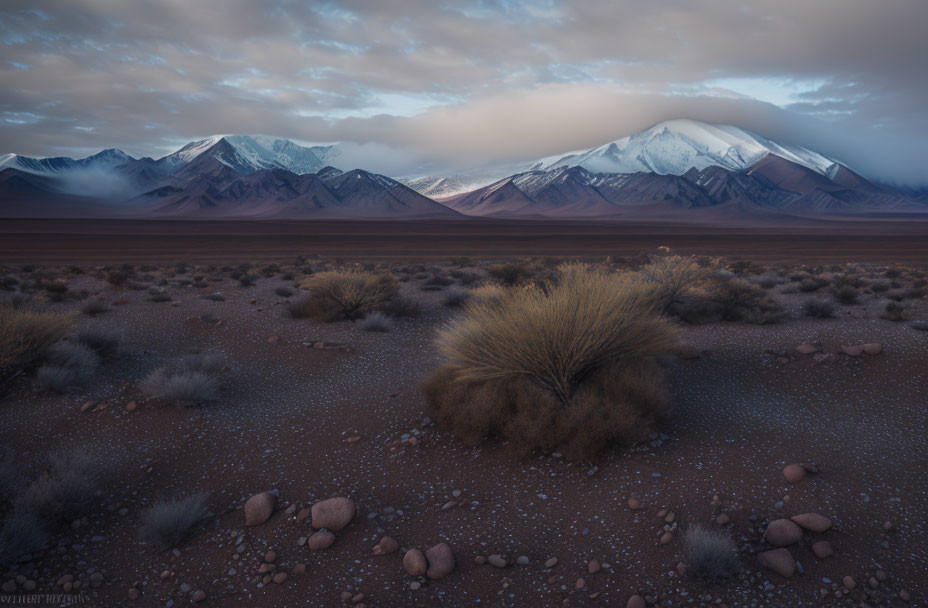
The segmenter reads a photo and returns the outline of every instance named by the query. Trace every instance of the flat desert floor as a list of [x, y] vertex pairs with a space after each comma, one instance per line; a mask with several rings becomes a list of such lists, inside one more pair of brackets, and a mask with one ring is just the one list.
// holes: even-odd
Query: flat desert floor
[[[17, 595], [32, 580], [38, 593], [62, 592], [62, 576], [81, 582], [82, 606], [188, 606], [198, 591], [205, 606], [625, 606], [631, 596], [640, 594], [651, 606], [727, 606], [736, 607], [928, 605], [928, 299], [908, 292], [903, 303], [907, 318], [896, 321], [881, 318], [890, 295], [917, 288], [911, 284], [928, 269], [924, 233], [866, 237], [853, 231], [829, 236], [814, 231], [697, 233], [693, 228], [650, 233], [580, 224], [559, 232], [546, 223], [521, 231], [498, 226], [482, 234], [473, 223], [457, 241], [430, 224], [279, 227], [255, 236], [246, 225], [6, 223], [0, 229], [2, 274], [27, 285], [38, 273], [66, 280], [71, 295], [42, 305], [57, 311], [79, 311], [87, 298], [102, 298], [111, 309], [96, 316], [78, 315], [73, 328], [118, 329], [125, 334], [120, 354], [103, 362], [92, 382], [80, 393], [43, 392], [29, 373], [13, 379], [0, 399], [0, 443], [11, 447], [29, 478], [40, 476], [49, 451], [78, 448], [100, 456], [108, 480], [86, 518], [53, 533], [49, 549], [8, 576]], [[610, 450], [592, 461], [570, 461], [555, 454], [516, 456], [497, 438], [470, 447], [430, 420], [419, 381], [440, 363], [435, 331], [460, 311], [444, 304], [448, 289], [461, 289], [453, 271], [484, 280], [489, 259], [535, 254], [638, 259], [661, 244], [677, 251], [755, 261], [739, 270], [747, 281], [772, 277], [767, 292], [788, 315], [766, 326], [740, 322], [680, 326], [688, 356], [662, 361], [671, 388], [673, 416], [640, 445]], [[401, 296], [415, 304], [420, 314], [397, 318], [388, 334], [362, 331], [358, 322], [321, 323], [288, 315], [289, 296], [302, 268], [371, 262], [403, 279]], [[186, 353], [222, 353], [229, 366], [220, 402], [201, 407], [169, 406], [146, 399], [137, 386], [154, 369]], [[711, 586], [692, 581], [676, 569], [684, 557], [683, 532], [694, 522], [728, 530], [739, 549], [743, 572], [735, 580]], [[205, 491], [212, 515], [172, 552], [155, 551], [138, 539], [141, 513], [157, 499]], [[763, 538], [768, 522], [818, 512], [832, 521], [831, 530], [808, 532], [788, 549], [799, 564], [797, 573], [786, 579], [759, 564], [757, 555], [771, 548]], [[812, 294], [798, 290], [795, 274], [851, 272], [867, 280], [857, 304], [837, 305], [836, 318], [808, 318], [801, 308], [809, 297], [831, 297], [829, 285]], [[351, 498], [359, 509], [327, 550], [309, 551], [310, 522], [296, 516], [316, 501], [338, 495]], [[448, 542], [457, 567], [438, 581], [408, 576], [403, 567], [403, 550]], [[276, 512], [264, 525], [246, 527], [242, 510], [246, 498], [267, 490], [279, 495]], [[105, 266], [133, 263], [134, 285], [116, 287], [105, 282]], [[250, 263], [256, 284], [242, 286], [223, 264]], [[784, 466], [800, 462], [811, 472], [791, 484], [783, 477]], [[384, 535], [396, 539], [402, 550], [377, 556], [372, 550]], [[879, 355], [847, 355], [841, 347], [880, 343]], [[833, 556], [819, 559], [810, 547], [827, 541]], [[506, 567], [477, 563], [490, 555], [504, 556]], [[155, 301], [147, 287], [156, 286], [169, 296]], [[813, 343], [815, 353], [798, 353], [797, 346]], [[448, 277], [454, 285], [436, 285], [434, 276]]]

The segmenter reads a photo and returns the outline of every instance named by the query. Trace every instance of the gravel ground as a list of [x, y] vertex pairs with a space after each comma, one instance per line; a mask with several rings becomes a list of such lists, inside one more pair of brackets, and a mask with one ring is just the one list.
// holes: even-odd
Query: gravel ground
[[[928, 333], [877, 318], [880, 296], [869, 296], [863, 306], [843, 307], [838, 319], [796, 318], [768, 327], [729, 323], [683, 328], [682, 339], [702, 351], [699, 359], [666, 361], [674, 399], [674, 417], [645, 444], [581, 464], [547, 454], [518, 459], [495, 439], [470, 449], [430, 422], [417, 382], [439, 362], [433, 343], [436, 328], [453, 313], [440, 306], [442, 292], [420, 291], [420, 279], [403, 284], [404, 295], [421, 303], [424, 313], [416, 319], [397, 319], [391, 333], [371, 333], [350, 322], [323, 324], [288, 317], [276, 277], [246, 288], [226, 279], [204, 290], [168, 286], [175, 304], [150, 302], [146, 291], [115, 291], [88, 275], [71, 281], [71, 290], [88, 289], [125, 302], [97, 318], [79, 317], [79, 327], [121, 327], [126, 347], [116, 360], [104, 363], [92, 386], [82, 394], [54, 395], [38, 391], [31, 379], [20, 377], [0, 402], [0, 441], [13, 446], [28, 474], [39, 475], [47, 451], [78, 446], [99, 454], [107, 462], [108, 480], [97, 507], [79, 527], [54, 535], [50, 552], [19, 570], [43, 592], [61, 591], [54, 583], [67, 572], [84, 581], [100, 571], [104, 583], [81, 591], [86, 606], [177, 606], [190, 604], [193, 591], [204, 590], [208, 606], [333, 606], [343, 603], [342, 592], [363, 593], [366, 606], [623, 606], [634, 593], [663, 606], [799, 606], [928, 605], [928, 472], [923, 465], [928, 455]], [[231, 364], [221, 403], [199, 408], [165, 406], [143, 399], [135, 385], [150, 372], [182, 353], [223, 352]], [[722, 512], [731, 518], [728, 528], [740, 549], [744, 572], [730, 584], [706, 587], [681, 577], [675, 569], [683, 556], [683, 531], [694, 522], [710, 523]], [[206, 490], [213, 515], [176, 553], [157, 553], [137, 539], [141, 511], [156, 499]], [[835, 523], [825, 534], [808, 534], [790, 549], [802, 570], [788, 580], [760, 567], [755, 554], [768, 548], [762, 537], [768, 521], [805, 512], [820, 512]], [[297, 542], [312, 530], [283, 511], [334, 496], [349, 496], [360, 513], [327, 550], [313, 553]], [[370, 550], [385, 533], [407, 548], [450, 543], [458, 565], [451, 575], [413, 590], [402, 566], [402, 552], [376, 557]], [[270, 489], [280, 494], [279, 510], [267, 524], [245, 529], [241, 507], [247, 497]], [[278, 572], [305, 563], [307, 571], [280, 584], [261, 584], [258, 568], [267, 549], [276, 549]], [[816, 464], [820, 472], [793, 485], [783, 479], [783, 467], [796, 462]], [[492, 554], [528, 558], [528, 564], [499, 569], [473, 561]], [[842, 344], [883, 343], [881, 355], [852, 357], [839, 353]], [[833, 544], [835, 556], [822, 561], [808, 547], [822, 538]], [[778, 298], [794, 313], [807, 296], [776, 289]], [[818, 342], [828, 357], [797, 354], [796, 345]], [[837, 598], [844, 576], [855, 578], [856, 590]], [[888, 576], [873, 589], [866, 582], [879, 569]], [[915, 318], [928, 319], [928, 302], [918, 301]], [[213, 302], [198, 296], [220, 290], [226, 301]], [[658, 542], [667, 527], [675, 531], [668, 545]], [[591, 558], [604, 564], [598, 573], [587, 572]], [[672, 524], [657, 516], [662, 509], [675, 512]], [[107, 407], [80, 412], [87, 400]], [[638, 511], [627, 508], [630, 496], [642, 502]], [[126, 599], [131, 586], [141, 591], [138, 600]], [[54, 307], [77, 310], [79, 303], [67, 302]], [[542, 565], [553, 556], [559, 563], [550, 569]]]

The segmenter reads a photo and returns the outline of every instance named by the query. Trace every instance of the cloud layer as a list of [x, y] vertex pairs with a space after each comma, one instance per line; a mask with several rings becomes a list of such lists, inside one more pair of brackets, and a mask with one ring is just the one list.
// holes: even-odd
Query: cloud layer
[[733, 124], [833, 155], [872, 177], [912, 184], [928, 184], [928, 163], [921, 158], [928, 126], [928, 4], [922, 0], [757, 0], [746, 4], [717, 0], [593, 1], [347, 1], [334, 3], [239, 0], [164, 0], [157, 2], [114, 0], [5, 1], [0, 16], [0, 150], [37, 155], [77, 155], [116, 145], [134, 154], [160, 155], [191, 139], [217, 133], [260, 133], [307, 141], [350, 141], [371, 169], [401, 174], [527, 159], [601, 144], [669, 118], [686, 117]]

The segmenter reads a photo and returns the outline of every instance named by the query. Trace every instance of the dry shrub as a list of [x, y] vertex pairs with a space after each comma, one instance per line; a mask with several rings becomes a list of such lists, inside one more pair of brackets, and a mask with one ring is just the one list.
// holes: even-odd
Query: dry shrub
[[506, 286], [513, 286], [527, 281], [532, 278], [532, 273], [524, 264], [518, 263], [504, 263], [492, 265], [488, 268], [488, 272], [491, 278]]
[[665, 255], [663, 256], [653, 256], [648, 264], [644, 265], [640, 270], [645, 279], [654, 283], [658, 286], [662, 310], [667, 312], [671, 305], [678, 303], [683, 293], [694, 286], [707, 280], [712, 276], [716, 263], [709, 266], [703, 266], [699, 264], [694, 256]]
[[686, 573], [692, 578], [710, 584], [719, 583], [732, 578], [740, 572], [740, 562], [736, 546], [730, 535], [725, 530], [714, 530], [697, 524], [690, 527], [686, 532], [684, 537], [686, 548]]
[[299, 287], [309, 290], [309, 297], [301, 301], [303, 316], [319, 321], [352, 320], [360, 318], [377, 307], [393, 298], [399, 290], [399, 282], [391, 273], [378, 273], [360, 270], [322, 272], [308, 277]]
[[28, 364], [43, 354], [45, 350], [60, 339], [64, 334], [73, 317], [72, 315], [34, 311], [7, 305], [0, 305], [0, 378], [4, 377], [16, 368]]
[[23, 560], [44, 548], [48, 540], [48, 535], [43, 525], [35, 514], [22, 509], [16, 509], [7, 514], [0, 527], [0, 572], [5, 572], [9, 566]]
[[546, 286], [526, 286], [501, 290], [492, 297], [473, 297], [461, 316], [439, 333], [439, 345], [448, 362], [428, 378], [422, 387], [436, 418], [469, 442], [496, 435], [506, 437], [522, 451], [559, 449], [573, 457], [589, 457], [612, 443], [625, 443], [638, 439], [653, 419], [665, 409], [667, 399], [658, 368], [652, 357], [672, 347], [673, 327], [658, 313], [659, 303], [655, 286], [634, 273], [616, 274], [579, 264], [560, 265], [554, 282]]
[[217, 401], [220, 397], [221, 381], [226, 369], [226, 362], [222, 356], [214, 354], [187, 355], [172, 365], [160, 368], [151, 373], [141, 382], [140, 387], [144, 393], [154, 398], [175, 403], [194, 405], [209, 402]]
[[710, 281], [689, 291], [682, 297], [680, 302], [670, 305], [669, 312], [684, 322], [692, 324], [702, 324], [723, 321], [738, 321], [756, 324], [765, 324], [776, 323], [784, 317], [783, 308], [774, 300], [767, 296], [763, 289], [745, 280], [718, 275]]
[[886, 303], [884, 310], [880, 315], [880, 318], [894, 322], [900, 322], [908, 320], [911, 316], [911, 311], [902, 305], [892, 301]]
[[805, 315], [809, 317], [818, 318], [835, 318], [836, 314], [836, 307], [832, 301], [825, 299], [809, 299], [802, 306]]
[[68, 451], [60, 451], [51, 455], [49, 469], [45, 474], [30, 485], [17, 504], [17, 509], [25, 509], [38, 514], [42, 520], [68, 522], [86, 515], [90, 511], [96, 500], [96, 495], [104, 480], [104, 471], [100, 461], [93, 453], [75, 449]]
[[206, 494], [194, 494], [189, 496], [168, 500], [162, 500], [147, 508], [142, 515], [142, 525], [140, 529], [140, 537], [142, 541], [161, 551], [166, 551], [180, 544], [190, 533], [197, 524], [209, 516], [206, 506]]

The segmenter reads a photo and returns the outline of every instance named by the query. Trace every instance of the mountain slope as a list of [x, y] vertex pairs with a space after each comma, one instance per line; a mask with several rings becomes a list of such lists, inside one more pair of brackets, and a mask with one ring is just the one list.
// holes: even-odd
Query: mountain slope
[[190, 142], [179, 150], [158, 160], [174, 168], [185, 167], [204, 157], [211, 157], [242, 174], [267, 169], [285, 169], [297, 174], [316, 173], [340, 155], [336, 145], [304, 147], [285, 139], [277, 139], [265, 136], [219, 135], [201, 140]]

